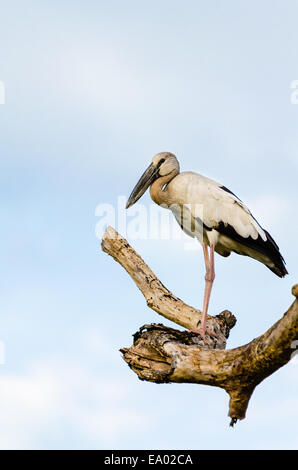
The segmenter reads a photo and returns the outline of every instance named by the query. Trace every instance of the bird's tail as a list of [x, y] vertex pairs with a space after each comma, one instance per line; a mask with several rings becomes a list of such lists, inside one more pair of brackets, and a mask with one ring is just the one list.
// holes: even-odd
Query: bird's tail
[[267, 253], [265, 253], [269, 255], [271, 261], [270, 265], [266, 264], [267, 267], [274, 273], [281, 278], [288, 274], [288, 272], [285, 266], [285, 262], [284, 259], [281, 254], [278, 246], [269, 233], [265, 230], [263, 231], [266, 233], [267, 239], [266, 246], [267, 244]]
[[281, 278], [288, 274], [288, 272], [284, 265], [285, 264], [280, 264], [280, 266], [278, 266], [274, 265], [273, 267], [268, 265], [266, 265], [271, 271]]

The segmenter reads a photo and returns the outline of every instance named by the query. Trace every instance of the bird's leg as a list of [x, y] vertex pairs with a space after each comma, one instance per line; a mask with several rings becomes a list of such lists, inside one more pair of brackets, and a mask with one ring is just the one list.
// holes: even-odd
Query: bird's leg
[[206, 329], [207, 315], [210, 297], [214, 279], [215, 278], [214, 261], [214, 245], [210, 243], [210, 258], [208, 255], [208, 248], [206, 244], [203, 244], [204, 256], [206, 269], [204, 298], [201, 327], [203, 335], [203, 340], [205, 344], [205, 335]]
[[202, 315], [201, 328], [191, 331], [199, 333], [202, 337], [204, 344], [206, 343], [205, 332], [212, 336], [216, 336], [216, 334], [210, 330], [206, 328], [207, 316], [208, 309], [209, 303], [213, 282], [215, 277], [214, 262], [214, 246], [212, 243], [210, 246], [210, 257], [209, 257], [207, 244], [203, 243], [203, 248], [205, 264], [206, 269], [205, 282], [204, 298]]

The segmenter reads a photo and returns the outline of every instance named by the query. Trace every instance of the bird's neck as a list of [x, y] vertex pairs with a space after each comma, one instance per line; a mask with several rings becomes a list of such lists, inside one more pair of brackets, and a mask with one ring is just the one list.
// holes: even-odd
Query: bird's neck
[[167, 184], [180, 172], [176, 170], [174, 170], [169, 174], [164, 176], [160, 176], [156, 181], [154, 181], [150, 188], [150, 194], [153, 201], [159, 205], [168, 203], [167, 196]]

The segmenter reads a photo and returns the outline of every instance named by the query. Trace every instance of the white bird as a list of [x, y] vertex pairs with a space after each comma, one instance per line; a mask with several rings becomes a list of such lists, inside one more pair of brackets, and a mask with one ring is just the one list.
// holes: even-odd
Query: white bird
[[179, 163], [175, 155], [169, 152], [162, 152], [154, 156], [150, 165], [141, 177], [129, 197], [126, 208], [132, 206], [145, 192], [150, 187], [151, 197], [155, 203], [171, 210], [183, 230], [189, 235], [198, 239], [202, 245], [206, 269], [204, 297], [201, 326], [196, 332], [200, 334], [205, 342], [205, 334], [215, 334], [206, 328], [207, 313], [213, 282], [215, 277], [214, 262], [214, 251], [227, 258], [232, 252], [253, 258], [265, 265], [279, 277], [283, 277], [288, 273], [285, 267], [285, 263], [277, 245], [268, 232], [261, 227], [249, 210], [237, 196], [224, 186], [213, 180], [193, 172], [180, 172]]

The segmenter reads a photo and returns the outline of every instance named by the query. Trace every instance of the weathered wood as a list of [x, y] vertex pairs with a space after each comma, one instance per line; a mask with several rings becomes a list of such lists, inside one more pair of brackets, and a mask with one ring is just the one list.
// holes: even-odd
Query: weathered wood
[[[188, 305], [169, 291], [156, 276], [148, 266], [123, 237], [116, 232], [112, 227], [108, 227], [102, 239], [102, 249], [111, 256], [124, 267], [144, 296], [148, 306], [159, 314], [172, 321], [190, 330], [197, 329], [202, 318], [202, 312]], [[207, 328], [215, 332], [216, 337], [206, 335], [207, 343], [206, 347], [210, 347], [218, 349], [224, 349], [226, 345], [226, 339], [228, 338], [230, 330], [236, 323], [236, 318], [228, 311], [226, 310], [217, 316], [212, 316], [208, 315], [207, 324]], [[203, 342], [200, 338], [200, 343], [203, 347]]]
[[[234, 349], [224, 350], [229, 331], [235, 325], [235, 318], [228, 310], [215, 317], [208, 316], [208, 327], [214, 329], [220, 339], [209, 337], [207, 344], [203, 344], [200, 335], [186, 331], [181, 331], [158, 324], [144, 325], [134, 336], [134, 341], [132, 347], [120, 349], [125, 361], [140, 379], [160, 383], [195, 383], [216, 386], [224, 389], [230, 395], [229, 414], [233, 426], [238, 419], [244, 419], [250, 398], [256, 386], [263, 380], [289, 361], [294, 351], [293, 344], [298, 338], [298, 285], [294, 285], [292, 292], [296, 299], [285, 314], [267, 332], [245, 345]], [[187, 328], [194, 329], [201, 318], [201, 312], [185, 304], [166, 289], [150, 269], [128, 243], [115, 232], [112, 228], [108, 228], [102, 242], [102, 248], [124, 267], [131, 276], [146, 298], [148, 306], [167, 318]]]

